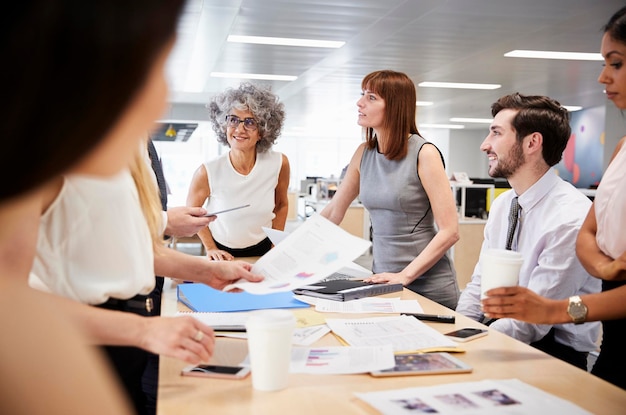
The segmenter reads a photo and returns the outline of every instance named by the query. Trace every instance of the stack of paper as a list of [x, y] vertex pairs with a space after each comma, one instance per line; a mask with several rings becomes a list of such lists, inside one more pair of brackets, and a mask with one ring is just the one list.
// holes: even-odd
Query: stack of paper
[[[185, 315], [193, 317], [205, 324], [214, 328], [216, 337], [226, 337], [244, 339], [248, 338], [245, 329], [245, 324], [250, 315], [250, 311], [245, 312], [179, 312], [178, 315]], [[317, 341], [330, 331], [327, 325], [323, 323], [311, 322], [311, 324], [300, 324], [295, 328], [292, 338], [292, 344], [302, 346], [309, 346]], [[297, 310], [292, 310], [296, 316], [298, 323], [302, 321]], [[228, 329], [227, 327], [238, 327], [233, 331]]]
[[371, 346], [391, 344], [395, 353], [419, 351], [459, 351], [458, 344], [424, 323], [410, 316], [397, 316], [393, 317], [378, 317], [358, 319], [325, 319], [330, 329], [346, 343], [353, 346]]
[[395, 314], [406, 313], [410, 314], [423, 313], [423, 309], [417, 300], [403, 300], [399, 298], [385, 298], [369, 297], [347, 302], [341, 302], [306, 296], [296, 295], [295, 298], [301, 301], [315, 306], [315, 311], [326, 313], [390, 313]]
[[294, 348], [292, 352], [292, 357], [290, 371], [292, 373], [327, 374], [346, 374], [365, 373], [373, 371], [388, 369], [395, 365], [394, 355], [390, 345], [383, 346], [363, 347], [341, 347]]
[[421, 387], [365, 393], [355, 393], [355, 395], [382, 413], [388, 415], [415, 413], [436, 413], [441, 415], [466, 413], [477, 414], [505, 414], [509, 415], [546, 414], [592, 415], [588, 412], [570, 402], [557, 397], [516, 379], [507, 380], [486, 380], [474, 382], [454, 383], [428, 387]]

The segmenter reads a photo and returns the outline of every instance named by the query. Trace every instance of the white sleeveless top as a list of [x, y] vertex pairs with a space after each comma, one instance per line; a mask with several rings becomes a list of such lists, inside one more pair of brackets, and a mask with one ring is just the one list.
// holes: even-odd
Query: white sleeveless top
[[624, 179], [626, 172], [626, 145], [624, 145], [609, 165], [600, 182], [594, 200], [594, 207], [597, 224], [596, 240], [600, 249], [607, 255], [614, 259], [626, 252], [626, 238], [624, 238], [624, 230], [626, 226], [626, 213], [624, 210], [626, 207], [626, 187]]
[[43, 289], [74, 300], [93, 305], [104, 303], [110, 298], [127, 299], [139, 294], [148, 294], [155, 286], [153, 248], [150, 233], [140, 205], [136, 187], [129, 170], [112, 177], [105, 178], [77, 175], [66, 176], [62, 189], [57, 198], [41, 218], [37, 248], [37, 253], [29, 282], [34, 288]]
[[214, 240], [230, 248], [240, 249], [254, 246], [266, 238], [262, 226], [271, 228], [274, 217], [275, 199], [275, 192], [282, 163], [282, 153], [269, 150], [262, 153], [257, 153], [256, 162], [251, 172], [247, 175], [243, 175], [237, 172], [231, 162], [228, 153], [204, 164], [207, 174], [211, 193], [206, 206], [207, 210], [212, 211], [226, 209], [247, 204], [251, 205], [246, 208], [217, 215], [217, 219], [209, 224]]

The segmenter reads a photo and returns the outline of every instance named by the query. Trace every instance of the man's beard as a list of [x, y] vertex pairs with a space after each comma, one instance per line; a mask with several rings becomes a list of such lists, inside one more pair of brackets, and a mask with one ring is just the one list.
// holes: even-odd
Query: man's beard
[[525, 159], [523, 151], [522, 144], [517, 142], [510, 150], [505, 160], [503, 160], [498, 157], [497, 165], [495, 166], [493, 170], [490, 174], [491, 177], [501, 178], [505, 178], [507, 179], [513, 175], [517, 170], [521, 166], [525, 163]]

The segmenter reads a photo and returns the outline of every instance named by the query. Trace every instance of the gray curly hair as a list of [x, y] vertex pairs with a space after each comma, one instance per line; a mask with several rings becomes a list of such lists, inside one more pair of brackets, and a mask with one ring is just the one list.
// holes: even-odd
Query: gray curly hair
[[257, 143], [257, 152], [264, 152], [271, 148], [280, 134], [285, 116], [284, 106], [270, 89], [258, 86], [251, 83], [244, 82], [237, 88], [229, 88], [222, 93], [214, 97], [207, 105], [210, 120], [219, 142], [229, 146], [226, 134], [226, 117], [232, 109], [251, 112], [258, 124], [260, 139]]

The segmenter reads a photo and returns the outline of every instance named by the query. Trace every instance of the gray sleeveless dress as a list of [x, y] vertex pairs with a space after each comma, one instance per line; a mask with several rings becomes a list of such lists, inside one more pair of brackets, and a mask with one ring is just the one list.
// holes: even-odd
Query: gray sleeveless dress
[[[409, 139], [408, 154], [404, 159], [392, 162], [376, 150], [365, 149], [361, 162], [360, 183], [360, 200], [370, 215], [372, 227], [373, 257], [373, 273], [400, 272], [420, 254], [436, 233], [433, 215], [429, 200], [417, 172], [418, 153], [427, 140], [413, 134]], [[411, 283], [407, 288], [443, 305], [454, 310], [458, 302], [459, 292], [455, 271], [451, 258], [446, 254], [429, 270]], [[450, 192], [450, 187], [440, 190]]]

